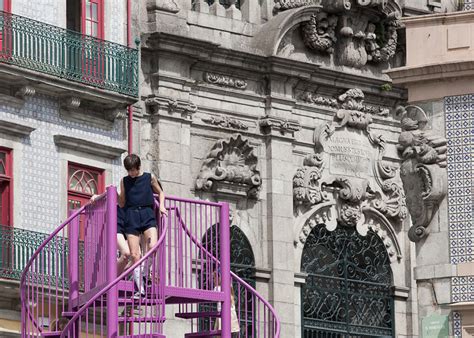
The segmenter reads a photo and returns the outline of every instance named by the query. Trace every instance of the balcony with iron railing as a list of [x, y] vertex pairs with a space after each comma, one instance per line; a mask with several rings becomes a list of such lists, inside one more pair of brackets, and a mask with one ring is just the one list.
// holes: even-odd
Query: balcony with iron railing
[[[1, 245], [0, 252], [0, 279], [19, 281], [24, 268], [29, 260], [36, 250], [44, 241], [48, 236], [48, 234], [35, 231], [17, 228], [12, 226], [0, 225], [0, 241]], [[55, 275], [61, 272], [61, 267], [55, 263], [60, 258], [55, 255], [50, 247], [51, 255], [45, 259], [44, 264], [50, 266], [49, 270], [50, 274]], [[65, 249], [66, 241], [58, 242], [52, 245]]]
[[16, 83], [18, 87], [13, 89], [26, 85], [31, 86], [38, 92], [44, 92], [62, 97], [67, 95], [97, 103], [104, 109], [113, 109], [125, 103], [130, 104], [136, 101], [138, 97], [138, 73], [139, 55], [138, 50], [108, 41], [99, 39], [73, 31], [21, 16], [0, 11], [0, 80], [5, 83]]

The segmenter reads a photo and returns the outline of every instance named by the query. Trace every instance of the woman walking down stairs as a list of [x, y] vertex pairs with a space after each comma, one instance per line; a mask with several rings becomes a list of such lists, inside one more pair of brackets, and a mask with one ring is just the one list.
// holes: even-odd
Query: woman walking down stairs
[[[216, 203], [168, 197], [164, 204], [169, 214], [160, 218], [158, 201], [155, 206], [159, 238], [157, 244], [138, 261], [117, 277], [116, 256], [117, 194], [114, 187], [110, 187], [92, 205], [88, 204], [75, 212], [40, 245], [27, 264], [21, 279], [22, 337], [144, 337], [165, 338], [166, 305], [177, 304], [179, 310], [174, 317], [189, 320], [189, 331], [184, 337], [214, 337], [231, 338], [231, 332], [235, 330], [235, 316], [240, 324], [240, 335], [244, 337], [279, 338], [280, 324], [277, 316], [271, 305], [250, 286], [230, 271], [229, 209], [227, 203]], [[236, 291], [234, 316], [231, 311], [231, 284]], [[140, 271], [139, 285], [133, 282], [134, 271]], [[221, 287], [217, 289], [214, 275], [219, 271]], [[211, 236], [201, 243], [202, 235]], [[213, 251], [218, 253], [218, 257], [212, 256]], [[231, 329], [233, 316], [234, 330]]]

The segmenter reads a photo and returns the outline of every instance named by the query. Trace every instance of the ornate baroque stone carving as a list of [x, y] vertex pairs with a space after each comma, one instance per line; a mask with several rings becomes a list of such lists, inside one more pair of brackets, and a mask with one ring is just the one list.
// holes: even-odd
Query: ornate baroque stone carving
[[312, 15], [310, 20], [302, 25], [303, 42], [310, 49], [330, 54], [334, 52], [334, 46], [337, 40], [335, 31], [338, 20], [337, 16], [328, 14], [324, 12], [319, 12]]
[[316, 4], [317, 0], [275, 0], [275, 5], [274, 7], [275, 11], [281, 11], [289, 9], [302, 7], [305, 6], [312, 5]]
[[357, 90], [350, 89], [345, 93], [339, 96], [338, 99], [334, 98], [320, 96], [308, 91], [304, 92], [301, 96], [301, 100], [305, 102], [317, 105], [324, 106], [332, 108], [343, 108], [343, 104], [346, 108], [349, 104], [344, 101], [352, 100], [356, 104], [359, 111], [363, 113], [368, 113], [372, 115], [383, 116], [389, 116], [389, 109], [384, 107], [376, 106], [363, 103], [364, 94], [361, 95]]
[[170, 115], [177, 114], [181, 119], [190, 120], [192, 119], [192, 115], [197, 112], [197, 106], [191, 102], [187, 101], [178, 100], [160, 96], [153, 96], [149, 97], [145, 100], [145, 104], [149, 109], [151, 115], [159, 114], [161, 109], [167, 110]]
[[245, 188], [248, 198], [257, 198], [262, 183], [260, 173], [257, 169], [257, 164], [258, 160], [254, 152], [254, 148], [250, 145], [249, 141], [240, 134], [236, 134], [226, 139], [219, 140], [213, 147], [204, 162], [202, 166], [196, 182], [196, 190], [211, 191], [219, 190], [217, 186], [220, 181], [226, 183]]
[[[333, 122], [322, 125], [315, 130], [315, 154], [308, 155], [305, 159], [302, 167], [297, 170], [293, 180], [293, 189], [296, 211], [301, 212], [326, 201], [336, 201], [337, 221], [347, 226], [360, 226], [364, 222], [363, 211], [367, 208], [378, 211], [384, 217], [400, 220], [404, 219], [408, 213], [401, 183], [397, 176], [397, 167], [382, 160], [385, 150], [385, 142], [382, 136], [374, 133], [369, 128], [372, 121], [371, 115], [364, 111], [364, 93], [359, 89], [355, 88], [347, 90], [337, 98], [338, 107]], [[323, 173], [323, 162], [326, 168]]]
[[266, 116], [260, 120], [259, 124], [263, 131], [267, 134], [273, 129], [277, 130], [282, 134], [289, 133], [293, 133], [301, 129], [301, 125], [297, 121], [293, 121], [272, 116]]
[[357, 68], [362, 68], [369, 63], [376, 65], [385, 64], [393, 58], [396, 52], [398, 37], [397, 31], [402, 25], [400, 20], [402, 9], [397, 0], [322, 0], [317, 3], [307, 3], [307, 0], [293, 1], [278, 0], [275, 8], [280, 11], [292, 8], [319, 4], [321, 8], [315, 8], [309, 20], [301, 24], [301, 33], [304, 44], [308, 49], [325, 57], [332, 56], [329, 61], [339, 65]]
[[397, 112], [401, 117], [401, 123], [402, 131], [399, 136], [398, 150], [403, 162], [401, 166], [401, 175], [413, 224], [409, 231], [409, 238], [413, 241], [418, 241], [429, 233], [429, 225], [440, 204], [447, 192], [446, 154], [447, 148], [447, 142], [444, 137], [424, 130], [427, 123], [426, 113], [419, 107], [415, 106], [399, 107]]
[[208, 83], [221, 86], [230, 87], [243, 90], [246, 89], [247, 85], [248, 85], [246, 81], [242, 79], [238, 79], [223, 75], [214, 73], [205, 72], [204, 75], [204, 81]]
[[210, 116], [202, 118], [201, 119], [203, 122], [214, 125], [224, 128], [229, 128], [243, 130], [248, 130], [249, 126], [242, 122], [236, 119], [229, 118], [228, 116], [224, 116], [220, 115], [221, 116]]
[[306, 156], [303, 163], [303, 167], [298, 169], [293, 179], [293, 188], [294, 200], [296, 204], [300, 204], [313, 205], [321, 202], [326, 198], [321, 190], [319, 179], [322, 177], [322, 170], [323, 160], [319, 154], [312, 154]]

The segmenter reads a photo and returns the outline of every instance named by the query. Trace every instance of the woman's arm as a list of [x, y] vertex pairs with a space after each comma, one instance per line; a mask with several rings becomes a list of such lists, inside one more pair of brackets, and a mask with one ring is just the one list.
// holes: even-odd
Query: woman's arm
[[123, 208], [125, 205], [126, 199], [124, 186], [123, 179], [121, 179], [120, 184], [120, 192], [118, 196], [118, 203], [121, 208]]
[[167, 215], [168, 213], [165, 207], [165, 195], [160, 184], [157, 179], [154, 175], [152, 175], [151, 182], [152, 188], [155, 193], [159, 195], [160, 211], [161, 214]]

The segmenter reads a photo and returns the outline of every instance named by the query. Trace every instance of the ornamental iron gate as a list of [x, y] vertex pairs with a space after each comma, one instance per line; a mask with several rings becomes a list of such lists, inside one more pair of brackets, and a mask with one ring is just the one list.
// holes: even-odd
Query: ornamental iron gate
[[365, 237], [361, 235], [353, 228], [339, 225], [334, 231], [328, 231], [325, 226], [318, 226], [313, 229], [306, 241], [302, 257], [301, 270], [307, 274], [306, 282], [302, 289], [302, 334], [304, 338], [339, 338], [372, 337], [393, 337], [393, 298], [391, 294], [392, 276], [389, 258], [382, 240], [370, 229]]

